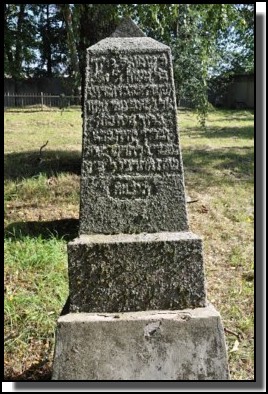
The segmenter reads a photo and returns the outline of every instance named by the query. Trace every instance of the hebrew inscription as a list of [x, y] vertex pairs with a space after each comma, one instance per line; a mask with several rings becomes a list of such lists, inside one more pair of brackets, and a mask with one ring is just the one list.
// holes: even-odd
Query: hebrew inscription
[[[87, 115], [86, 127], [88, 138], [84, 153], [88, 175], [94, 176], [105, 175], [110, 176], [111, 180], [107, 193], [112, 198], [124, 199], [131, 198], [148, 198], [152, 192], [158, 192], [151, 185], [147, 178], [152, 174], [175, 173], [180, 172], [180, 163], [174, 116], [175, 105], [172, 93], [170, 69], [168, 55], [165, 53], [126, 54], [118, 54], [111, 57], [100, 55], [90, 55], [89, 60], [89, 72], [87, 84], [85, 110]], [[130, 181], [121, 180], [118, 175], [131, 175]], [[117, 175], [116, 181], [113, 179], [113, 175]], [[140, 176], [145, 176], [142, 181]], [[139, 180], [134, 179], [138, 176]]]
[[88, 49], [85, 89], [80, 209], [80, 234], [102, 233], [107, 234], [170, 231], [187, 231], [188, 227], [185, 201], [183, 171], [178, 137], [177, 114], [170, 48], [150, 38], [144, 37], [126, 38], [106, 38]]

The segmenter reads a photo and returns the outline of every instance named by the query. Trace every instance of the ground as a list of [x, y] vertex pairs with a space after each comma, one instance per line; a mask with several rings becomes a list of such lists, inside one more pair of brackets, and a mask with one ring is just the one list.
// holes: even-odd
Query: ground
[[[79, 212], [79, 191], [81, 156], [81, 115], [78, 109], [62, 111], [11, 111], [5, 113], [5, 359], [5, 380], [50, 380], [53, 355], [55, 324], [68, 295], [67, 261], [66, 243], [77, 235]], [[254, 380], [254, 246], [253, 242], [254, 202], [254, 147], [253, 130], [254, 114], [249, 111], [213, 111], [209, 113], [206, 130], [201, 128], [194, 113], [184, 109], [179, 109], [180, 141], [185, 172], [185, 181], [190, 230], [202, 236], [204, 241], [204, 257], [207, 285], [208, 298], [222, 315], [228, 349], [231, 380]]]

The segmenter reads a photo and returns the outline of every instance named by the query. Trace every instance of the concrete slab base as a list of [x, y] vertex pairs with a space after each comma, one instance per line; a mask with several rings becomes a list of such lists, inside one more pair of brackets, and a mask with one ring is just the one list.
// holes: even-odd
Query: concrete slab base
[[170, 310], [115, 313], [69, 313], [58, 318], [52, 380], [229, 380], [229, 374], [223, 327], [220, 316], [213, 306], [209, 306], [201, 308], [169, 311]]

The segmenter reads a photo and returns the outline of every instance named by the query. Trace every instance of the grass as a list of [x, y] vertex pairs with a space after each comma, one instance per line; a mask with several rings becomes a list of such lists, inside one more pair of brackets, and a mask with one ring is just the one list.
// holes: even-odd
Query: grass
[[[193, 204], [188, 204], [190, 227], [192, 231], [202, 235], [204, 239], [204, 251], [208, 297], [220, 312], [225, 326], [230, 333], [226, 332], [231, 379], [238, 380], [254, 380], [254, 289], [253, 285], [254, 273], [254, 236], [253, 232], [254, 218], [254, 181], [253, 114], [248, 111], [216, 111], [209, 114], [206, 130], [201, 130], [190, 111], [186, 111], [181, 113], [180, 132], [185, 174], [186, 191], [190, 198], [198, 201]], [[236, 340], [239, 340], [238, 350], [232, 351]]]
[[[5, 330], [5, 380], [50, 380], [53, 353], [55, 324], [67, 297], [68, 292], [66, 243], [77, 235], [79, 212], [79, 190], [81, 155], [81, 116], [79, 111], [67, 110], [62, 113], [58, 111], [46, 112], [5, 112]], [[253, 114], [249, 111], [212, 111], [209, 115], [206, 130], [201, 130], [195, 116], [191, 111], [181, 109], [179, 113], [180, 137], [185, 173], [186, 194], [191, 201], [187, 205], [191, 231], [203, 236], [208, 298], [221, 313], [226, 332], [231, 380], [254, 380], [254, 288], [253, 231], [254, 216], [253, 183]], [[40, 147], [47, 143], [40, 156]]]
[[[53, 349], [55, 320], [60, 311], [60, 307], [66, 299], [67, 295], [66, 252], [66, 244], [63, 240], [52, 237], [44, 241], [41, 236], [34, 237], [11, 234], [5, 239], [5, 265], [6, 269], [5, 282], [5, 351], [8, 357], [5, 361], [7, 377], [18, 377], [27, 378], [25, 367], [40, 364], [44, 367], [51, 358]], [[29, 377], [39, 376], [37, 369], [34, 375]]]

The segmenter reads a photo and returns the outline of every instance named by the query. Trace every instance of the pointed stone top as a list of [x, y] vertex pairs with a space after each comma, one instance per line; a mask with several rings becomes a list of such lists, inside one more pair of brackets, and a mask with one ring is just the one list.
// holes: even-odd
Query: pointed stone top
[[110, 36], [111, 37], [115, 38], [119, 38], [130, 37], [128, 38], [135, 37], [145, 37], [145, 35], [141, 30], [133, 21], [130, 17], [126, 17], [122, 19], [120, 24], [116, 29]]

